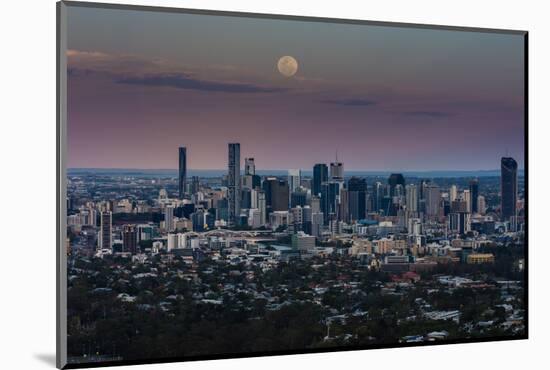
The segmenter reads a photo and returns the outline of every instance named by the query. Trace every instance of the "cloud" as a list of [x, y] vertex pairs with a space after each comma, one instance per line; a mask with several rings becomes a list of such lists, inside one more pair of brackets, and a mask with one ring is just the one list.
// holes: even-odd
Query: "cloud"
[[168, 87], [183, 89], [214, 92], [237, 93], [267, 93], [284, 92], [289, 90], [285, 88], [269, 87], [246, 83], [241, 83], [214, 81], [204, 80], [184, 74], [157, 74], [140, 77], [129, 77], [117, 79], [115, 83], [147, 86]]
[[409, 112], [404, 112], [403, 114], [411, 116], [427, 117], [434, 118], [444, 118], [453, 116], [455, 114], [449, 113], [451, 112], [437, 111], [407, 111]]
[[328, 100], [322, 100], [321, 103], [325, 104], [329, 104], [345, 106], [371, 106], [376, 104], [377, 103], [371, 100], [361, 99], [330, 99]]

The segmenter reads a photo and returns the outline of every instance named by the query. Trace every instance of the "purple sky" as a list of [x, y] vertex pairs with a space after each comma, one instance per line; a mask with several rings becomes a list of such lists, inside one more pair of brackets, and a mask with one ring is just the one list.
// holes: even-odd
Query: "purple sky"
[[[336, 151], [348, 170], [469, 170], [498, 168], [500, 157], [507, 154], [516, 158], [523, 169], [523, 39], [520, 35], [413, 29], [143, 12], [69, 7], [68, 147], [69, 167], [138, 168], [177, 168], [177, 147], [188, 147], [188, 167], [195, 169], [218, 169], [227, 167], [227, 142], [241, 142], [241, 158], [252, 156], [260, 169], [311, 168], [314, 163], [332, 161]], [[276, 69], [277, 60], [284, 55], [291, 55], [298, 60], [299, 70], [292, 78], [283, 77]]]

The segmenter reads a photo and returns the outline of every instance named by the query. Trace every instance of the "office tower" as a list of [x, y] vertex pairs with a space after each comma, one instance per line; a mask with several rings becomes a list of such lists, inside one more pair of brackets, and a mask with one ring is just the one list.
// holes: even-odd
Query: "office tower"
[[301, 171], [298, 169], [292, 169], [288, 170], [288, 174], [289, 196], [289, 205], [290, 207], [292, 193], [297, 190], [300, 186], [301, 180]]
[[240, 215], [240, 200], [241, 190], [240, 167], [240, 143], [228, 143], [228, 195], [229, 209], [228, 222], [229, 226], [233, 226], [237, 224], [237, 220]]
[[311, 228], [312, 214], [312, 210], [310, 206], [306, 206], [302, 207], [302, 219], [303, 231], [308, 234], [311, 235]]
[[486, 210], [486, 204], [485, 197], [481, 195], [479, 195], [477, 199], [477, 209], [479, 214], [484, 215]]
[[381, 209], [383, 209], [382, 202], [383, 204], [384, 194], [384, 185], [380, 182], [376, 182], [373, 186], [373, 207], [375, 212], [380, 212]]
[[223, 220], [228, 221], [228, 217], [229, 213], [228, 209], [229, 207], [229, 203], [227, 198], [222, 198], [224, 199], [219, 199], [216, 204], [216, 216], [217, 220]]
[[164, 213], [165, 231], [170, 232], [174, 230], [174, 221], [173, 223], [174, 215], [174, 206], [172, 205], [166, 205], [165, 210], [164, 208]]
[[349, 217], [350, 221], [356, 221], [360, 220], [365, 219], [366, 215], [366, 205], [367, 187], [367, 183], [365, 179], [361, 179], [356, 177], [351, 177], [348, 182], [348, 189], [349, 211]]
[[198, 209], [192, 214], [191, 215], [191, 220], [193, 224], [193, 231], [197, 232], [201, 232], [205, 230], [204, 226], [205, 224], [205, 214], [204, 210]]
[[249, 209], [251, 208], [252, 198], [251, 192], [253, 191], [249, 188], [244, 188], [244, 186], [241, 190], [241, 206], [239, 206], [243, 209]]
[[455, 213], [449, 213], [449, 228], [451, 232], [459, 234], [464, 234], [470, 231], [471, 221], [471, 214], [467, 212], [459, 212]]
[[186, 147], [179, 147], [179, 171], [178, 180], [179, 199], [183, 199], [185, 194], [186, 188], [187, 169], [186, 156]]
[[439, 186], [432, 184], [428, 184], [424, 189], [426, 213], [426, 216], [433, 219], [437, 219], [440, 215], [441, 194]]
[[477, 179], [475, 179], [470, 181], [469, 185], [469, 189], [471, 201], [470, 200], [471, 209], [471, 213], [478, 213], [479, 211], [477, 201], [479, 194], [479, 183]]
[[265, 225], [267, 216], [266, 209], [266, 196], [265, 192], [261, 191], [259, 192], [258, 193], [258, 208], [260, 212], [260, 223], [261, 225]]
[[458, 195], [458, 191], [457, 186], [453, 184], [454, 185], [451, 185], [449, 192], [449, 200], [451, 203], [456, 200], [457, 200]]
[[293, 208], [299, 206], [305, 206], [307, 203], [307, 191], [301, 188], [297, 188], [294, 192], [291, 193], [291, 200], [290, 207]]
[[318, 237], [322, 236], [321, 235], [324, 222], [324, 216], [322, 212], [313, 212], [311, 216], [311, 235]]
[[511, 217], [516, 215], [516, 208], [518, 187], [517, 170], [518, 166], [516, 161], [510, 157], [503, 157], [501, 160], [501, 212], [503, 221], [508, 221]]
[[327, 181], [328, 181], [328, 168], [326, 164], [315, 164], [313, 168], [313, 178], [312, 191], [312, 195], [317, 196], [319, 196], [321, 192], [321, 184]]
[[283, 180], [275, 180], [271, 185], [271, 211], [287, 211], [289, 208], [288, 204], [289, 194], [289, 187], [287, 182]]
[[321, 200], [319, 196], [312, 196], [310, 201], [311, 205], [312, 212], [315, 213], [321, 212]]
[[350, 203], [349, 197], [349, 193], [348, 189], [341, 187], [340, 189], [338, 203], [338, 213], [337, 211], [338, 220], [344, 222], [349, 223], [350, 219], [350, 212], [349, 207]]
[[250, 209], [249, 211], [248, 224], [251, 228], [255, 229], [260, 227], [261, 225], [262, 227], [260, 210], [258, 209]]
[[403, 190], [405, 186], [405, 180], [402, 174], [393, 173], [395, 174], [391, 174], [388, 180], [389, 190], [389, 196], [392, 197], [399, 195], [399, 190], [396, 195], [396, 188], [399, 184]]
[[100, 232], [99, 245], [99, 249], [110, 249], [112, 246], [112, 211], [104, 211], [100, 213]]
[[303, 210], [301, 206], [297, 206], [299, 207], [291, 208], [289, 211], [289, 223], [292, 227], [292, 232], [297, 233], [295, 232], [302, 231], [303, 229]]
[[343, 163], [339, 162], [336, 158], [336, 162], [334, 162], [330, 163], [330, 179], [336, 181], [343, 181], [344, 177], [344, 168]]
[[336, 219], [338, 211], [338, 201], [340, 190], [340, 181], [331, 181], [321, 184], [321, 210], [324, 215], [325, 219], [325, 224], [328, 224], [328, 221], [333, 218]]
[[266, 178], [265, 178], [262, 184], [262, 190], [264, 191], [266, 200], [266, 209], [269, 211], [266, 213], [269, 213], [271, 209], [272, 205], [271, 195], [272, 193], [272, 188], [274, 184], [274, 183], [278, 181], [276, 177], [268, 177]]
[[465, 189], [463, 192], [462, 197], [463, 201], [466, 202], [466, 211], [471, 213], [472, 211], [472, 198], [471, 193], [469, 189]]
[[254, 158], [245, 158], [245, 175], [255, 175], [255, 165]]
[[135, 225], [124, 225], [123, 230], [123, 251], [133, 253], [131, 254], [136, 254], [138, 250], [138, 234], [137, 229]]
[[408, 211], [410, 212], [414, 212], [414, 213], [418, 212], [418, 189], [416, 185], [412, 184], [409, 184], [405, 186], [406, 199], [406, 206]]
[[189, 192], [192, 194], [196, 194], [200, 189], [200, 184], [199, 177], [197, 176], [193, 176], [189, 188]]

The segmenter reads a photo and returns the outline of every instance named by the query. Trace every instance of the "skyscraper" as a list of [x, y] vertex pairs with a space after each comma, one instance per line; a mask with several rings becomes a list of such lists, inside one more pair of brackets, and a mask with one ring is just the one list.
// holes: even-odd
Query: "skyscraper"
[[510, 157], [503, 157], [501, 160], [501, 212], [503, 221], [508, 221], [511, 217], [516, 215], [517, 192], [518, 188], [517, 171], [518, 166], [516, 161]]
[[165, 209], [164, 210], [164, 217], [165, 229], [168, 233], [174, 230], [174, 206], [170, 205], [166, 205]]
[[293, 192], [299, 188], [300, 187], [301, 179], [301, 171], [298, 169], [291, 169], [289, 170], [288, 171], [288, 175], [289, 197], [289, 208], [291, 205], [291, 199]]
[[390, 187], [390, 197], [392, 197], [396, 195], [396, 188], [399, 184], [404, 190], [405, 184], [405, 180], [402, 174], [394, 173], [395, 174], [391, 174], [388, 180], [388, 184]]
[[367, 184], [366, 180], [355, 177], [351, 177], [348, 181], [348, 185], [349, 215], [351, 221], [357, 221], [366, 218], [366, 206]]
[[424, 188], [425, 192], [425, 200], [426, 214], [429, 218], [433, 219], [437, 219], [440, 215], [441, 192], [439, 186], [433, 184], [429, 184]]
[[342, 162], [338, 162], [337, 158], [335, 162], [330, 163], [330, 176], [331, 180], [338, 181], [343, 181], [344, 177], [344, 167]]
[[324, 182], [328, 181], [328, 168], [326, 164], [322, 163], [323, 164], [315, 164], [313, 168], [313, 178], [312, 191], [312, 195], [319, 196], [321, 192], [321, 184]]
[[186, 147], [179, 147], [179, 171], [178, 180], [179, 199], [183, 199], [185, 194], [186, 188], [187, 171], [186, 154]]
[[240, 167], [240, 143], [228, 143], [228, 201], [229, 205], [228, 214], [228, 222], [231, 227], [237, 224], [237, 220], [240, 215], [240, 200], [241, 190]]
[[405, 186], [406, 200], [406, 206], [408, 211], [411, 212], [418, 212], [418, 189], [416, 185], [414, 184], [409, 184]]
[[255, 175], [255, 165], [254, 158], [245, 158], [245, 175]]
[[479, 183], [477, 179], [475, 179], [470, 181], [469, 185], [470, 197], [471, 197], [470, 201], [471, 209], [471, 213], [478, 213], [478, 205], [477, 201], [479, 194]]
[[99, 249], [110, 249], [112, 246], [112, 215], [111, 211], [103, 211], [100, 215], [100, 230]]

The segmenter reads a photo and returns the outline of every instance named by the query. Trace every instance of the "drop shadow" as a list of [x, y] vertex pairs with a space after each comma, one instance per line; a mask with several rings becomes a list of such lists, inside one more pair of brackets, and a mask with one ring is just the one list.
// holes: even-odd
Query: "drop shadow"
[[44, 354], [34, 354], [34, 357], [44, 363], [50, 366], [55, 368], [56, 366], [56, 355], [54, 354], [48, 353], [50, 354], [46, 354], [42, 353]]

